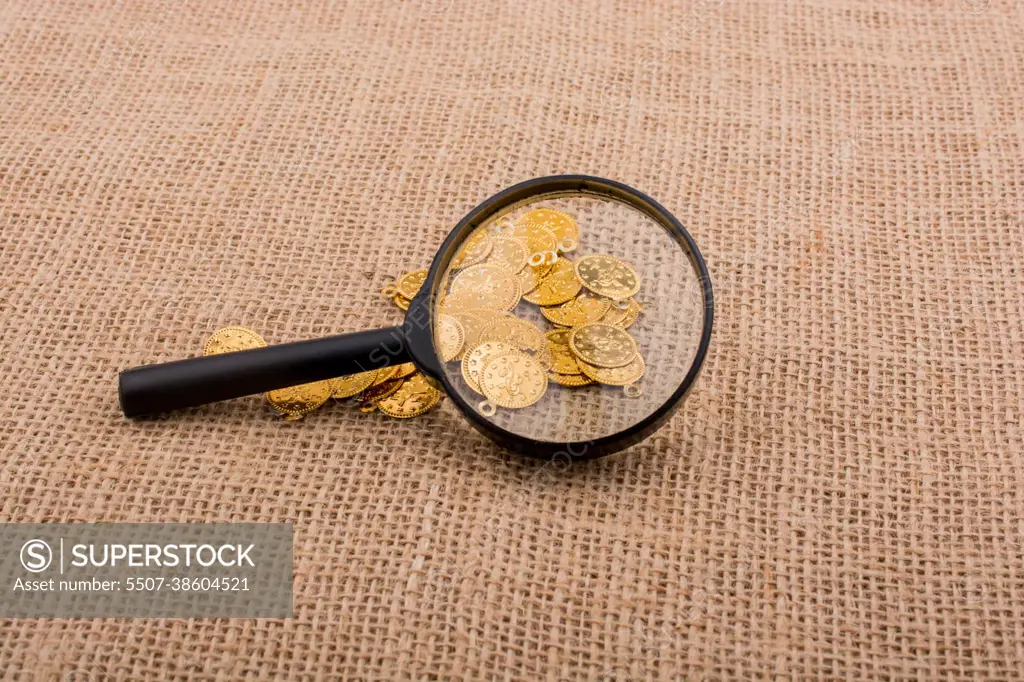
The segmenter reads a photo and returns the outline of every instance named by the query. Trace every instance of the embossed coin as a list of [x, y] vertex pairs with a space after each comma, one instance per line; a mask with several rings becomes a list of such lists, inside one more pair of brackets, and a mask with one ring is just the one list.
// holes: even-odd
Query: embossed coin
[[502, 341], [520, 350], [540, 351], [546, 347], [547, 343], [544, 335], [538, 327], [529, 321], [518, 318], [510, 314], [493, 317], [479, 334], [479, 341]]
[[377, 402], [377, 409], [390, 416], [398, 418], [412, 418], [427, 412], [438, 404], [441, 398], [441, 392], [430, 385], [422, 374], [417, 373], [404, 382], [393, 394]]
[[403, 379], [412, 375], [417, 371], [415, 364], [411, 362], [407, 363], [403, 363], [396, 366], [394, 377], [396, 379]]
[[331, 379], [327, 380], [331, 388], [331, 397], [339, 400], [351, 397], [363, 391], [372, 386], [378, 374], [378, 369], [365, 372]]
[[568, 340], [570, 329], [555, 329], [546, 333], [545, 335], [549, 342], [549, 343], [564, 346], [565, 346], [568, 351]]
[[397, 292], [406, 298], [411, 299], [415, 297], [426, 278], [428, 270], [422, 269], [405, 274], [397, 281], [395, 285]]
[[[642, 309], [639, 303], [632, 299], [625, 299], [612, 306], [611, 306], [599, 321], [603, 323], [612, 325], [620, 328], [625, 329], [632, 325], [637, 319]], [[627, 304], [624, 306], [619, 304]]]
[[624, 317], [614, 325], [620, 327], [618, 328], [626, 329], [632, 326], [637, 320], [640, 314], [643, 310], [642, 306], [634, 300], [630, 299], [630, 304]]
[[550, 353], [552, 358], [551, 371], [561, 374], [580, 374], [580, 369], [576, 359], [569, 353], [552, 350]]
[[597, 296], [589, 292], [581, 292], [578, 296], [558, 306], [541, 307], [542, 314], [551, 322], [558, 325], [568, 327], [574, 327], [600, 320], [609, 310], [611, 303], [608, 299]]
[[509, 272], [499, 264], [490, 261], [471, 266], [459, 271], [453, 278], [450, 287], [452, 293], [468, 290], [490, 289], [494, 287], [495, 280], [503, 279], [509, 276]]
[[580, 369], [568, 346], [568, 330], [562, 329], [548, 331], [545, 335], [548, 345], [548, 350], [552, 361], [550, 368], [552, 372], [560, 374], [580, 374]]
[[623, 261], [608, 255], [587, 255], [578, 259], [575, 264], [576, 274], [582, 284], [595, 293], [616, 300], [628, 298], [636, 294], [640, 287], [640, 280], [634, 269]]
[[634, 300], [630, 299], [630, 304], [625, 316], [614, 325], [620, 327], [618, 328], [626, 329], [632, 326], [637, 320], [640, 314], [643, 310], [642, 306]]
[[274, 409], [286, 415], [295, 417], [303, 415], [312, 411], [324, 404], [331, 395], [332, 389], [329, 381], [323, 380], [275, 390], [266, 393], [266, 398]]
[[508, 314], [493, 317], [481, 331], [478, 337], [480, 341], [494, 340], [503, 342], [534, 357], [544, 368], [551, 368], [554, 358], [548, 348], [548, 343], [542, 331], [532, 323], [528, 321]]
[[569, 348], [576, 357], [584, 362], [601, 367], [618, 367], [628, 364], [638, 353], [636, 342], [629, 333], [615, 326], [599, 323], [592, 323], [571, 329], [569, 336]]
[[[553, 232], [560, 245], [568, 238], [574, 245], [579, 243], [579, 230], [576, 220], [567, 214], [553, 209], [545, 208], [538, 208], [530, 211], [522, 215], [516, 223], [521, 224], [529, 224], [542, 226], [547, 228]], [[562, 249], [567, 251], [572, 249]]]
[[230, 352], [234, 352], [256, 348], [265, 347], [266, 343], [260, 335], [252, 329], [233, 326], [220, 329], [210, 336], [204, 347], [203, 355], [207, 356]]
[[373, 386], [379, 385], [391, 380], [394, 379], [399, 370], [397, 365], [390, 365], [389, 366], [378, 368], [377, 375], [374, 380]]
[[461, 366], [461, 373], [467, 385], [476, 392], [482, 394], [479, 384], [479, 375], [487, 359], [492, 355], [519, 352], [509, 344], [499, 341], [483, 341], [465, 353]]
[[457, 268], [466, 267], [483, 261], [489, 254], [492, 248], [492, 244], [485, 229], [478, 229], [468, 237], [452, 259], [451, 268]]
[[537, 222], [520, 220], [516, 222], [509, 234], [513, 237], [524, 241], [528, 248], [529, 254], [556, 252], [558, 248], [558, 239], [554, 232], [545, 225]]
[[552, 359], [551, 370], [556, 373], [563, 374], [579, 374], [581, 371], [576, 359], [566, 346], [559, 346], [553, 344], [549, 346], [549, 351]]
[[510, 310], [518, 304], [521, 296], [521, 289], [519, 281], [514, 275], [496, 274], [491, 277], [482, 280], [474, 287], [467, 286], [451, 293], [444, 300], [444, 308], [446, 312], [457, 313], [460, 309], [483, 308], [498, 311], [505, 311]]
[[406, 311], [410, 308], [411, 300], [401, 295], [396, 295], [392, 300], [401, 310]]
[[542, 280], [550, 274], [554, 266], [553, 262], [552, 264], [543, 264], [537, 265], [529, 264], [518, 273], [518, 278], [520, 282], [522, 292], [524, 295], [534, 290]]
[[564, 374], [553, 372], [548, 372], [548, 380], [560, 385], [570, 387], [577, 387], [589, 385], [595, 382], [584, 374]]
[[504, 269], [511, 274], [516, 274], [525, 266], [529, 258], [529, 249], [526, 243], [522, 240], [511, 237], [502, 236], [489, 238], [492, 246], [486, 262]]
[[566, 302], [576, 296], [583, 286], [577, 278], [572, 266], [572, 262], [566, 258], [559, 258], [555, 263], [551, 273], [540, 281], [538, 285], [534, 290], [523, 296], [523, 299], [535, 304], [543, 306], [551, 306]]
[[494, 355], [487, 359], [479, 376], [479, 382], [482, 392], [490, 401], [499, 406], [509, 408], [524, 408], [537, 402], [544, 394], [548, 385], [547, 373], [537, 360], [522, 352], [512, 351]]
[[446, 362], [454, 360], [462, 350], [465, 339], [465, 332], [458, 318], [452, 315], [440, 314], [438, 320], [438, 345], [442, 360]]
[[376, 408], [377, 403], [397, 391], [404, 382], [404, 379], [392, 379], [379, 384], [376, 384], [365, 391], [358, 397], [361, 403], [361, 409], [365, 411], [371, 411]]
[[480, 340], [479, 335], [493, 317], [502, 314], [491, 310], [476, 308], [469, 308], [452, 313], [460, 322], [464, 332], [464, 342], [461, 351], [454, 359], [461, 359], [465, 352], [478, 344]]
[[641, 378], [645, 371], [645, 364], [641, 355], [637, 354], [632, 361], [623, 366], [612, 368], [594, 366], [581, 360], [578, 363], [583, 374], [597, 382], [608, 385], [621, 386], [632, 384]]

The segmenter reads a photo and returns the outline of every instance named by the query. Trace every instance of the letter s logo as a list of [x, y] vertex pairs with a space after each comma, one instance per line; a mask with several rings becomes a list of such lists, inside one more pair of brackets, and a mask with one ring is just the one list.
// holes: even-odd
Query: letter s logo
[[24, 568], [29, 571], [35, 573], [41, 572], [49, 567], [52, 561], [52, 551], [48, 544], [44, 541], [39, 539], [34, 539], [26, 542], [21, 549], [20, 558]]

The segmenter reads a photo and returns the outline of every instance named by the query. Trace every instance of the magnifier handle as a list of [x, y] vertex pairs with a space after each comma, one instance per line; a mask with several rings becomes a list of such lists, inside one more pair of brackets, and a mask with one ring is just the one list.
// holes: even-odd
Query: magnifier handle
[[196, 406], [407, 362], [411, 360], [402, 326], [386, 328], [153, 365], [142, 366], [123, 371], [119, 377], [119, 397], [122, 410], [127, 417], [136, 417]]

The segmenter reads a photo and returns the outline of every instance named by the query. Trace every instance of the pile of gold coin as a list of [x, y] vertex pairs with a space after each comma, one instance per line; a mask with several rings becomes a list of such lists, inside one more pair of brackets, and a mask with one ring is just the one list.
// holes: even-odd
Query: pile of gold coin
[[[646, 368], [636, 341], [627, 330], [636, 322], [643, 309], [634, 298], [642, 283], [632, 265], [611, 255], [589, 254], [568, 258], [581, 245], [578, 221], [564, 212], [542, 207], [515, 218], [505, 217], [473, 233], [453, 257], [451, 269], [439, 288], [441, 298], [436, 331], [440, 355], [445, 362], [461, 362], [461, 376], [468, 388], [485, 398], [477, 408], [488, 417], [501, 408], [520, 409], [534, 404], [544, 396], [550, 383], [571, 388], [597, 384], [623, 387], [626, 397], [641, 396], [640, 380]], [[416, 270], [388, 285], [381, 293], [405, 310], [425, 279], [426, 270]], [[549, 327], [546, 331], [530, 320], [530, 307], [520, 305], [521, 300], [536, 306]]]
[[[354, 398], [358, 401], [360, 411], [366, 413], [377, 411], [394, 418], [412, 418], [423, 414], [437, 406], [443, 394], [431, 385], [411, 362], [338, 378], [314, 382], [267, 392], [265, 397], [269, 404], [287, 420], [296, 420], [324, 405], [330, 399], [341, 400]], [[228, 327], [214, 332], [205, 345], [203, 354], [208, 355], [252, 349], [266, 346], [265, 340], [256, 332], [245, 327]]]
[[[574, 255], [581, 243], [578, 222], [565, 212], [540, 207], [513, 219], [507, 216], [477, 230], [462, 244], [441, 284], [436, 329], [438, 350], [444, 362], [461, 363], [458, 371], [467, 387], [484, 398], [477, 406], [482, 414], [493, 415], [499, 408], [522, 409], [538, 403], [552, 384], [573, 388], [597, 384], [620, 387], [628, 398], [641, 396], [645, 362], [636, 341], [627, 330], [637, 321], [643, 307], [634, 299], [642, 284], [631, 264], [606, 254]], [[419, 416], [439, 405], [442, 395], [411, 362], [357, 374], [266, 392], [267, 402], [288, 420], [299, 419], [333, 399], [356, 399], [362, 412], [378, 412], [401, 419]], [[204, 348], [204, 355], [245, 350], [267, 345], [258, 333], [245, 327], [227, 327], [211, 335]], [[426, 269], [407, 273], [385, 287], [381, 294], [406, 311], [426, 279]], [[527, 317], [548, 322], [545, 330]]]

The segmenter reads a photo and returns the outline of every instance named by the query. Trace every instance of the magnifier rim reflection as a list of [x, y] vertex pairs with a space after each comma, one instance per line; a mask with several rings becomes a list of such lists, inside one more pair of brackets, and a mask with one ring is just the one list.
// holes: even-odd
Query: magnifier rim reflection
[[[617, 452], [645, 439], [661, 426], [679, 407], [698, 377], [707, 355], [713, 328], [713, 289], [705, 261], [691, 235], [670, 212], [649, 196], [622, 183], [598, 177], [581, 175], [560, 175], [531, 179], [513, 186], [491, 197], [477, 206], [458, 223], [439, 248], [418, 295], [412, 301], [403, 326], [411, 355], [422, 371], [440, 383], [467, 420], [479, 431], [507, 449], [532, 457], [549, 458], [562, 455], [574, 460], [592, 459]], [[541, 195], [552, 198], [562, 195], [587, 196], [617, 200], [639, 210], [657, 223], [671, 235], [685, 252], [698, 275], [703, 299], [703, 322], [697, 350], [686, 374], [676, 389], [662, 404], [641, 420], [618, 432], [582, 441], [544, 441], [507, 430], [486, 418], [451, 382], [440, 360], [434, 337], [434, 306], [442, 278], [458, 248], [474, 231], [502, 209]]]

